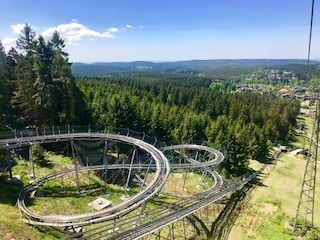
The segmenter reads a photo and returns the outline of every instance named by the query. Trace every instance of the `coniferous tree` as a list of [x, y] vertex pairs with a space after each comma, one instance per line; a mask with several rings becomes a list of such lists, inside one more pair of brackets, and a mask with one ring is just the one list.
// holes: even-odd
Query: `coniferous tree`
[[35, 40], [36, 34], [35, 32], [29, 24], [25, 24], [23, 29], [17, 41], [16, 40], [17, 49], [21, 51], [23, 55], [33, 55], [35, 50], [36, 42], [36, 38]]
[[63, 51], [65, 44], [58, 32], [54, 32], [51, 40], [47, 41], [40, 35], [36, 40], [34, 31], [30, 25], [26, 24], [17, 41], [17, 48], [20, 52], [15, 56], [10, 58], [11, 67], [9, 72], [10, 78], [16, 78], [16, 82], [11, 101], [13, 108], [13, 116], [15, 116], [16, 121], [24, 126], [44, 126], [66, 124], [77, 124], [89, 121], [82, 93], [78, 89], [72, 74], [71, 65], [68, 61], [68, 54]]
[[37, 93], [34, 87], [34, 81], [36, 76], [33, 70], [35, 59], [36, 44], [35, 33], [31, 26], [26, 23], [16, 43], [19, 52], [17, 56], [15, 56], [15, 61], [16, 61], [14, 70], [17, 81], [15, 90], [13, 91], [13, 95], [11, 101], [13, 108], [13, 114], [18, 122], [23, 125], [34, 125], [39, 124], [37, 113], [37, 109], [34, 101], [34, 97]]
[[4, 104], [5, 108], [4, 109], [5, 125], [8, 125], [12, 127], [15, 127], [14, 112], [12, 107], [11, 100], [13, 96], [13, 92], [15, 91], [17, 85], [16, 76], [16, 72], [17, 60], [19, 56], [15, 48], [11, 48], [8, 52], [6, 56], [6, 86], [4, 96]]
[[5, 96], [7, 91], [6, 74], [6, 56], [4, 48], [1, 41], [0, 42], [0, 130], [2, 126], [4, 110], [6, 105], [5, 100], [6, 99]]
[[15, 68], [16, 76], [17, 79], [16, 88], [13, 93], [13, 97], [11, 98], [11, 102], [13, 106], [14, 114], [16, 118], [17, 122], [25, 126], [36, 125], [41, 124], [38, 120], [38, 116], [36, 106], [34, 101], [34, 97], [37, 93], [35, 88], [33, 84], [36, 77], [34, 71], [33, 72], [34, 59], [31, 55], [25, 56], [20, 55], [17, 60], [17, 64]]
[[35, 89], [35, 93], [33, 96], [34, 103], [37, 110], [38, 116], [38, 125], [44, 126], [53, 125], [55, 121], [54, 117], [56, 113], [54, 105], [55, 101], [54, 97], [54, 86], [52, 81], [51, 72], [51, 68], [53, 55], [52, 50], [48, 44], [47, 44], [42, 36], [39, 36], [38, 40], [36, 44], [36, 51], [34, 56], [34, 60], [33, 69], [35, 75], [35, 79], [33, 85]]
[[237, 175], [247, 169], [249, 159], [266, 157], [272, 144], [278, 144], [286, 140], [295, 122], [296, 117], [299, 112], [299, 105], [294, 99], [286, 100], [254, 93], [234, 93], [230, 94], [200, 87], [203, 86], [195, 81], [196, 77], [183, 77], [172, 74], [140, 73], [136, 74], [106, 77], [77, 77], [77, 84], [85, 96], [86, 100], [92, 111], [93, 123], [110, 127], [132, 127], [137, 126], [137, 130], [142, 131], [155, 136], [159, 139], [180, 143], [201, 140], [212, 146], [226, 150], [227, 160], [223, 164], [229, 175]]
[[[9, 82], [11, 81], [15, 81], [16, 79], [16, 73], [15, 68], [16, 68], [19, 55], [16, 50], [15, 48], [11, 48], [8, 52], [6, 58], [6, 71], [7, 75], [6, 77]], [[13, 88], [15, 87], [14, 84], [11, 84]]]

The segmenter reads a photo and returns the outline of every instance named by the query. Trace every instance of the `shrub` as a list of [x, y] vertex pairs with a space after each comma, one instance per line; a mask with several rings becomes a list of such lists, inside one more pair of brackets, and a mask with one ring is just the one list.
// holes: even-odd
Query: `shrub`
[[47, 165], [47, 160], [45, 156], [45, 151], [42, 147], [42, 146], [38, 144], [34, 144], [36, 145], [33, 145], [32, 149], [32, 153], [34, 162], [38, 164], [39, 166], [43, 166]]

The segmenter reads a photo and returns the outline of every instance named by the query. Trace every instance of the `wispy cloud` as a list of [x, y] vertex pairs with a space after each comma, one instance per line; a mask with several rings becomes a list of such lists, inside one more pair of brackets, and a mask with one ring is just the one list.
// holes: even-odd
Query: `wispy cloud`
[[12, 28], [13, 32], [13, 33], [18, 34], [20, 34], [23, 29], [25, 25], [26, 24], [17, 24], [9, 26]]
[[16, 40], [15, 38], [3, 38], [2, 41], [2, 43], [6, 51], [8, 51], [13, 47], [15, 46]]
[[114, 33], [119, 31], [119, 29], [117, 28], [112, 27], [114, 28], [109, 28], [107, 31], [111, 33]]
[[[55, 31], [58, 31], [68, 45], [79, 45], [82, 39], [86, 38], [93, 42], [97, 38], [113, 38], [117, 32], [121, 29], [114, 27], [109, 28], [102, 32], [97, 31], [86, 26], [82, 24], [76, 19], [72, 19], [70, 23], [60, 24], [56, 26], [50, 27], [45, 28], [42, 32], [38, 33], [47, 39], [50, 38]], [[14, 38], [3, 38], [2, 42], [6, 50], [14, 46], [16, 39]], [[10, 26], [14, 34], [21, 34], [25, 24], [15, 24]], [[134, 28], [134, 26], [128, 24], [120, 30], [125, 30]], [[32, 26], [32, 29], [37, 30], [36, 26]], [[142, 28], [141, 26], [138, 28]]]
[[133, 25], [127, 24], [123, 27], [122, 28], [121, 30], [126, 30], [135, 28]]
[[[25, 22], [24, 24], [15, 24], [10, 26], [13, 31], [14, 34], [21, 34], [21, 33], [25, 26]], [[33, 30], [37, 30], [38, 29], [34, 26], [31, 26]]]
[[40, 34], [46, 38], [51, 37], [54, 31], [58, 31], [63, 38], [65, 39], [67, 44], [72, 45], [78, 44], [84, 37], [88, 37], [89, 39], [93, 39], [94, 37], [105, 38], [110, 38], [114, 37], [114, 33], [118, 31], [118, 29], [116, 28], [110, 28], [104, 32], [99, 32], [91, 29], [84, 25], [77, 22], [73, 20], [71, 23], [65, 24], [59, 24], [58, 26], [49, 28]]

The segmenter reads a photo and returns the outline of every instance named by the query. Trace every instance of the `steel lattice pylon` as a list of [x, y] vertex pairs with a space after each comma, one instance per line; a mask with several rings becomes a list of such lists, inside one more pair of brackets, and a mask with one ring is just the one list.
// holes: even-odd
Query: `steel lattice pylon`
[[300, 233], [304, 234], [306, 231], [314, 226], [314, 204], [315, 192], [316, 176], [316, 172], [318, 153], [319, 131], [319, 99], [316, 102], [316, 109], [312, 133], [310, 138], [310, 142], [309, 149], [307, 154], [307, 158], [300, 196], [297, 208], [296, 215], [294, 222], [293, 231], [295, 233]]

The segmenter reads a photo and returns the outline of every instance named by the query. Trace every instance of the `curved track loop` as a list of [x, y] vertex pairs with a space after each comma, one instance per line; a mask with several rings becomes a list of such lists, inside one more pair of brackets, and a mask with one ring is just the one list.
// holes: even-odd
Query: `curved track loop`
[[[26, 217], [25, 221], [30, 224], [64, 227], [82, 226], [98, 222], [105, 222], [98, 227], [80, 234], [84, 238], [88, 238], [92, 237], [97, 238], [101, 237], [109, 239], [138, 239], [162, 228], [194, 212], [219, 199], [242, 186], [251, 180], [255, 175], [249, 176], [242, 178], [229, 187], [222, 189], [223, 181], [220, 175], [211, 168], [222, 162], [224, 158], [223, 154], [216, 150], [205, 146], [197, 145], [178, 145], [155, 148], [156, 141], [151, 145], [142, 140], [125, 135], [104, 133], [72, 133], [68, 132], [63, 134], [39, 135], [38, 134], [25, 137], [18, 137], [0, 140], [0, 148], [4, 148], [11, 149], [22, 146], [28, 146], [35, 143], [47, 143], [61, 141], [69, 141], [75, 139], [94, 138], [105, 139], [109, 139], [135, 145], [149, 153], [156, 163], [150, 166], [156, 171], [151, 182], [140, 192], [128, 200], [116, 206], [95, 212], [89, 213], [66, 216], [62, 215], [48, 216], [40, 216], [29, 211], [25, 205], [24, 199], [27, 194], [45, 182], [60, 176], [74, 172], [76, 170], [67, 170], [52, 174], [35, 181], [23, 189], [19, 196], [18, 205], [22, 212]], [[131, 216], [126, 216], [127, 213], [139, 207], [158, 194], [162, 190], [171, 169], [177, 169], [181, 168], [200, 168], [207, 172], [214, 180], [214, 185], [210, 188], [187, 198], [183, 198], [170, 207], [166, 206], [143, 212], [143, 214]], [[186, 156], [188, 162], [180, 163], [170, 164], [165, 155], [167, 151], [174, 151], [179, 153], [185, 149], [189, 150], [202, 151], [209, 153], [210, 159], [203, 161], [199, 161]], [[110, 164], [107, 169], [136, 168], [147, 168], [148, 164], [137, 164], [133, 165], [125, 164]], [[94, 170], [105, 169], [104, 164], [99, 166], [85, 167], [78, 169], [79, 172]], [[77, 236], [75, 235], [69, 237], [72, 238]]]
[[195, 168], [204, 167], [211, 167], [217, 165], [223, 161], [224, 161], [224, 155], [219, 151], [210, 147], [205, 146], [201, 145], [190, 144], [184, 144], [180, 145], [177, 145], [167, 146], [160, 149], [165, 153], [169, 150], [173, 150], [178, 152], [181, 153], [177, 150], [185, 149], [192, 150], [200, 151], [199, 150], [207, 152], [212, 155], [212, 156], [213, 157], [206, 161], [201, 162], [194, 159], [189, 159], [189, 163], [179, 164], [174, 164], [175, 169], [176, 168], [190, 168], [197, 167]]
[[[171, 170], [178, 169], [201, 169], [211, 176], [214, 181], [214, 185], [208, 189], [201, 192], [196, 192], [197, 196], [206, 194], [210, 192], [212, 193], [218, 191], [222, 187], [223, 183], [222, 177], [215, 171], [212, 170], [212, 168], [224, 161], [224, 155], [219, 151], [210, 147], [205, 146], [201, 145], [191, 144], [182, 144], [180, 145], [174, 145], [163, 147], [161, 149], [165, 155], [169, 155], [167, 151], [172, 151], [177, 153], [185, 159], [186, 159], [186, 163], [170, 163], [170, 164]], [[195, 159], [186, 155], [185, 150], [193, 150], [197, 152], [203, 151], [209, 154], [209, 158], [201, 161], [197, 160], [200, 158]], [[170, 162], [170, 158], [169, 161]]]
[[[42, 216], [35, 214], [28, 210], [25, 204], [24, 199], [27, 193], [45, 182], [57, 177], [74, 171], [73, 169], [66, 172], [60, 172], [49, 175], [36, 181], [24, 188], [19, 197], [17, 204], [21, 211], [26, 215], [28, 223], [36, 225], [43, 225], [58, 226], [62, 227], [78, 225], [85, 225], [110, 219], [116, 218], [140, 206], [140, 205], [156, 195], [160, 192], [170, 172], [170, 167], [166, 158], [162, 152], [153, 146], [141, 140], [123, 135], [100, 133], [75, 133], [73, 134], [48, 135], [42, 136], [33, 136], [25, 138], [1, 140], [0, 145], [5, 142], [6, 147], [13, 148], [17, 146], [27, 146], [31, 143], [58, 141], [66, 141], [79, 138], [98, 138], [119, 141], [135, 145], [149, 153], [155, 161], [155, 167], [156, 171], [152, 180], [144, 189], [133, 197], [126, 201], [113, 207], [95, 212], [75, 215], [64, 215]], [[104, 169], [104, 166], [94, 166], [92, 170]], [[87, 171], [87, 168], [83, 168], [79, 171]]]

